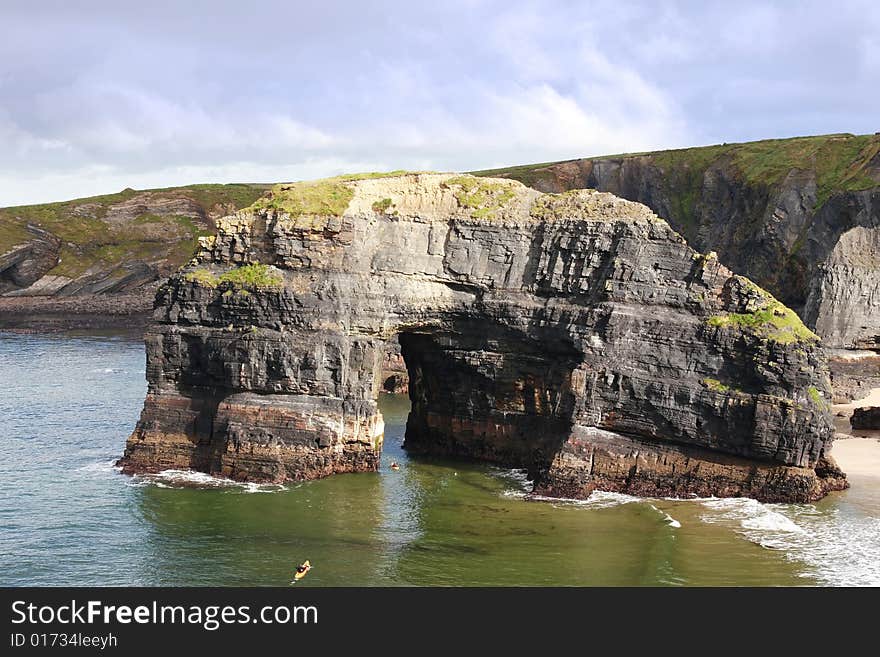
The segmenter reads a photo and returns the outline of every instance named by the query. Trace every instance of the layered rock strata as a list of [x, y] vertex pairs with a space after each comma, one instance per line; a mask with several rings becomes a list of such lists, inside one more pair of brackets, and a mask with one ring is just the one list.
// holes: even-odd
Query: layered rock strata
[[514, 181], [435, 174], [412, 174], [385, 178], [351, 177], [276, 187], [268, 198], [218, 222], [217, 236], [203, 240], [198, 258], [170, 279], [157, 296], [154, 328], [147, 338], [148, 399], [120, 464], [129, 473], [188, 467], [242, 480], [279, 481], [377, 469], [384, 427], [376, 400], [386, 380], [388, 345], [398, 343], [407, 369], [411, 406], [405, 448], [420, 453], [468, 458], [528, 469], [540, 493], [584, 498], [597, 488], [649, 495], [749, 496], [763, 500], [809, 501], [847, 485], [829, 455], [834, 432], [827, 401], [831, 397], [827, 366], [817, 340], [791, 311], [746, 279], [732, 274], [713, 255], [703, 256], [645, 206], [591, 190], [545, 195]]
[[857, 136], [842, 134], [594, 158], [493, 170], [491, 174], [517, 179], [548, 193], [590, 187], [645, 204], [665, 219], [697, 249], [717, 251], [723, 264], [759, 283], [793, 308], [830, 348], [880, 349], [880, 134]]

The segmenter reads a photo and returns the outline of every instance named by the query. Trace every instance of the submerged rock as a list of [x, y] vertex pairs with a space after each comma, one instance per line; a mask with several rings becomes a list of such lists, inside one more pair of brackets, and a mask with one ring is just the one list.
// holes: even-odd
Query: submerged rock
[[827, 365], [817, 339], [790, 310], [747, 279], [731, 274], [712, 254], [701, 256], [648, 207], [592, 190], [545, 195], [514, 181], [442, 174], [409, 174], [386, 177], [347, 177], [281, 186], [249, 208], [219, 221], [217, 235], [203, 240], [198, 258], [171, 278], [157, 296], [154, 328], [147, 338], [148, 392], [144, 409], [121, 462], [126, 473], [188, 467], [240, 480], [279, 481], [377, 469], [384, 426], [375, 400], [388, 378], [389, 346], [398, 343], [408, 373], [411, 404], [405, 447], [413, 452], [471, 458], [528, 469], [540, 493], [583, 498], [596, 488], [645, 495], [749, 496], [763, 500], [810, 501], [847, 484], [829, 456], [833, 434]]

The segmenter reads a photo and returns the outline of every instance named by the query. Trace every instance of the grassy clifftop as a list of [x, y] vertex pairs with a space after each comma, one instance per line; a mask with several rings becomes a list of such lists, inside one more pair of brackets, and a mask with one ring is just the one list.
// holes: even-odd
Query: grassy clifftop
[[[706, 170], [715, 165], [732, 169], [747, 184], [769, 186], [778, 185], [790, 171], [796, 169], [815, 172], [817, 186], [816, 205], [821, 206], [834, 192], [865, 190], [880, 185], [880, 134], [866, 135], [835, 134], [830, 135], [777, 139], [650, 152], [610, 155], [584, 159], [595, 161], [642, 158], [662, 169], [666, 176], [679, 179], [685, 187], [699, 188]], [[475, 171], [474, 175], [511, 177], [531, 186], [540, 186], [554, 177], [553, 166], [579, 160], [570, 160]]]
[[613, 155], [478, 171], [474, 175], [512, 178], [541, 191], [559, 192], [580, 188], [596, 188], [648, 206], [701, 251], [716, 251], [726, 266], [751, 278], [807, 318], [809, 294], [821, 285], [821, 266], [844, 233], [857, 225], [876, 226], [876, 203], [871, 201], [872, 190], [880, 189], [880, 133], [869, 135], [838, 134], [737, 143], [651, 152]]
[[213, 219], [251, 204], [267, 191], [268, 185], [250, 184], [205, 184], [138, 191], [130, 189], [114, 194], [36, 205], [0, 208], [0, 255], [34, 238], [25, 227], [31, 225], [48, 232], [61, 240], [60, 263], [45, 273], [74, 279], [82, 275], [114, 270], [132, 262], [158, 262], [165, 269], [173, 269], [192, 257], [199, 236], [212, 233]]

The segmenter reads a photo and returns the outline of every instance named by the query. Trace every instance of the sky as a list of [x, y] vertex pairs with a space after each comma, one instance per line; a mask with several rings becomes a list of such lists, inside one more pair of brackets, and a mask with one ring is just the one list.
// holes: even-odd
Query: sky
[[67, 199], [117, 191], [207, 182], [275, 182], [321, 177], [347, 172], [405, 169], [468, 170], [598, 155], [802, 135], [843, 132], [872, 133], [880, 129], [880, 4], [874, 0], [839, 2], [721, 2], [453, 0], [416, 1], [187, 0], [0, 0], [0, 207]]

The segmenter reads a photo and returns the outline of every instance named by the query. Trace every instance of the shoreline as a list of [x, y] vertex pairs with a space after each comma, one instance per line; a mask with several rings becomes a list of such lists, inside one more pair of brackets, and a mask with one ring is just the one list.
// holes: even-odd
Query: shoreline
[[852, 411], [858, 408], [876, 406], [880, 406], [880, 387], [870, 389], [866, 396], [856, 399], [846, 403], [834, 404], [831, 407], [831, 412], [835, 414], [840, 413], [847, 413], [851, 415]]
[[10, 296], [0, 297], [0, 330], [17, 333], [31, 334], [40, 333], [56, 333], [81, 330], [128, 330], [144, 332], [151, 321], [154, 293], [131, 293], [114, 295], [80, 295], [68, 297], [40, 297]]
[[840, 468], [846, 473], [848, 477], [880, 479], [880, 432], [875, 432], [877, 437], [869, 437], [849, 436], [835, 440], [831, 453]]

